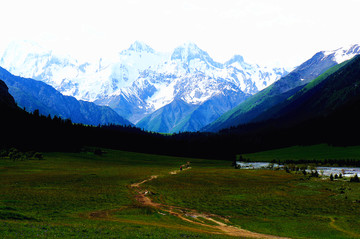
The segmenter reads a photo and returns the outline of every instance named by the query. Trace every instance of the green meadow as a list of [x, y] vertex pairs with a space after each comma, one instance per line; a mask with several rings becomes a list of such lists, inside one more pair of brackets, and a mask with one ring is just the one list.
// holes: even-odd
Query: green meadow
[[[296, 238], [360, 238], [360, 184], [341, 180], [331, 181], [327, 179], [305, 177], [300, 174], [266, 170], [243, 170], [233, 169], [228, 161], [180, 158], [118, 151], [105, 149], [104, 155], [97, 155], [89, 151], [78, 153], [45, 153], [43, 160], [22, 160], [15, 161], [5, 158], [0, 158], [0, 238], [232, 238], [216, 231], [212, 232], [200, 225], [193, 224], [152, 207], [142, 205], [135, 199], [136, 193], [129, 185], [147, 179], [152, 175], [160, 175], [155, 179], [144, 183], [141, 187], [151, 191], [151, 197], [154, 202], [216, 215], [234, 225], [254, 232]], [[176, 170], [187, 161], [191, 161], [191, 169], [172, 175], [168, 172]]]
[[254, 153], [250, 154], [246, 154], [242, 155], [244, 158], [254, 162], [269, 162], [273, 161], [284, 162], [289, 160], [294, 162], [302, 160], [303, 161], [316, 161], [320, 163], [326, 159], [331, 160], [353, 160], [360, 161], [360, 146], [336, 147], [325, 144], [318, 144], [320, 145], [304, 146], [296, 146], [285, 148]]

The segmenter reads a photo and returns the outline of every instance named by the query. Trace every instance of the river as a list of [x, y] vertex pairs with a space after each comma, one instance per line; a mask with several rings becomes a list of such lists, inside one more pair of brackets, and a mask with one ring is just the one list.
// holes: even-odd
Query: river
[[[340, 174], [345, 177], [353, 177], [356, 173], [360, 178], [360, 168], [356, 167], [316, 167], [316, 169], [320, 175], [326, 176], [330, 176], [331, 174], [335, 175], [335, 174], [339, 175]], [[275, 164], [266, 162], [243, 162], [237, 161], [237, 165], [240, 165], [241, 169], [261, 169], [280, 168], [280, 169], [284, 168], [284, 165]], [[306, 169], [307, 173], [312, 171], [310, 169]]]

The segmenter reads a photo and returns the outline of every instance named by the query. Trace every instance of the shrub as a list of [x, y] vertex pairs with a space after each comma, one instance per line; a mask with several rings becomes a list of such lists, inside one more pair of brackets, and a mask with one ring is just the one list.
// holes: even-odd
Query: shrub
[[357, 174], [355, 174], [355, 176], [351, 178], [350, 177], [350, 182], [360, 182], [360, 180]]
[[17, 148], [13, 148], [11, 149], [10, 150], [10, 151], [8, 155], [9, 158], [14, 161], [20, 159], [22, 156], [21, 152], [16, 149]]
[[35, 152], [33, 156], [33, 158], [39, 160], [43, 160], [43, 154], [39, 153], [40, 152]]

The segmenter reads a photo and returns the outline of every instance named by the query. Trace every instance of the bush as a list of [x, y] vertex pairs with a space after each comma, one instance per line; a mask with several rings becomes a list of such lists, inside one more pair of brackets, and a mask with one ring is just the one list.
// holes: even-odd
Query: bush
[[350, 177], [350, 182], [360, 182], [360, 180], [357, 174], [355, 174], [355, 176], [351, 178]]
[[43, 159], [43, 155], [41, 153], [33, 151], [23, 152], [22, 152], [15, 148], [12, 148], [7, 150], [5, 149], [1, 150], [0, 153], [0, 157], [8, 157], [9, 159], [14, 161], [19, 160], [27, 160], [32, 159], [37, 160], [41, 160]]
[[10, 149], [10, 151], [8, 155], [9, 158], [14, 161], [17, 160], [18, 160], [23, 157], [22, 156], [22, 155], [20, 151], [15, 148], [11, 148], [13, 149]]
[[35, 152], [32, 158], [39, 160], [43, 160], [43, 154], [39, 153], [40, 152]]
[[7, 157], [8, 155], [8, 151], [5, 149], [1, 149], [0, 152], [0, 158]]
[[103, 155], [103, 151], [100, 149], [95, 149], [94, 152], [94, 154], [99, 156]]

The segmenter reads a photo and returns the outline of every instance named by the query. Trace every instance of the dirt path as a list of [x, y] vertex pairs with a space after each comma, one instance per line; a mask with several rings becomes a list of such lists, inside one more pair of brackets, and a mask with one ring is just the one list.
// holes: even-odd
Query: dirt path
[[[136, 200], [141, 204], [145, 206], [149, 206], [177, 217], [189, 223], [197, 225], [202, 226], [208, 229], [203, 232], [218, 234], [225, 234], [231, 236], [251, 238], [277, 239], [285, 237], [280, 237], [269, 235], [257, 233], [242, 229], [238, 227], [229, 225], [226, 223], [231, 223], [226, 219], [221, 217], [213, 214], [198, 213], [197, 211], [189, 209], [166, 205], [154, 202], [153, 202], [149, 196], [151, 192], [141, 187], [144, 183], [156, 179], [159, 175], [154, 175], [149, 178], [138, 183], [131, 184], [131, 186], [135, 191], [136, 195], [135, 196]], [[172, 175], [182, 172], [180, 170], [176, 170], [168, 173]], [[190, 168], [184, 168], [182, 171], [190, 169]]]
[[349, 231], [347, 231], [344, 229], [340, 227], [335, 224], [335, 219], [333, 217], [329, 217], [330, 219], [330, 226], [335, 229], [335, 230], [340, 231], [346, 234], [351, 236], [352, 237], [356, 238], [360, 238], [360, 235]]

